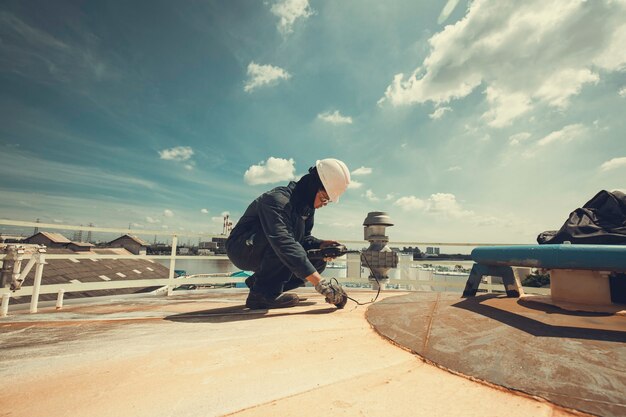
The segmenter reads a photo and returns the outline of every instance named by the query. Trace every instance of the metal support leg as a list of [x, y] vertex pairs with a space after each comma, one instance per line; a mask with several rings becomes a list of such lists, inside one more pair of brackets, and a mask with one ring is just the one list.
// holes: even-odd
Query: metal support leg
[[8, 314], [8, 309], [10, 297], [10, 293], [4, 293], [3, 295], [2, 293], [2, 298], [0, 310], [0, 317], [6, 317]]
[[512, 268], [508, 266], [493, 266], [477, 264], [474, 264], [471, 271], [462, 297], [470, 297], [475, 296], [483, 276], [498, 276], [502, 277], [506, 292], [508, 297], [520, 297], [520, 289], [514, 275]]
[[464, 290], [462, 296], [463, 297], [471, 297], [475, 296], [481, 281], [483, 275], [488, 275], [488, 267], [484, 265], [478, 264], [474, 264], [471, 271]]
[[175, 261], [177, 249], [177, 237], [175, 234], [172, 238], [172, 248], [171, 253], [169, 270], [168, 283], [167, 296], [171, 296], [173, 292], [174, 286], [175, 265]]
[[56, 304], [56, 308], [57, 310], [62, 309], [63, 305], [64, 298], [64, 294], [65, 290], [64, 289], [60, 289], [58, 292], [58, 294]]
[[45, 253], [38, 253], [38, 254], [33, 255], [37, 257], [36, 269], [30, 306], [30, 313], [36, 313], [38, 306], [38, 300], [43, 272], [43, 268], [45, 264]]
[[491, 267], [494, 268], [498, 268], [499, 272], [494, 274], [502, 277], [507, 297], [511, 297], [520, 298], [520, 291], [512, 268], [508, 266], [501, 266], [499, 267]]

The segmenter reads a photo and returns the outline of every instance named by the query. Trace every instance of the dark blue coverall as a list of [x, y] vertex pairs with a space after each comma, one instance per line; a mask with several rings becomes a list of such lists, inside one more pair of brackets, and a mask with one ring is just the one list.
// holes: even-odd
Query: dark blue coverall
[[277, 187], [261, 195], [250, 204], [232, 231], [226, 243], [227, 255], [234, 265], [243, 270], [254, 271], [254, 285], [251, 291], [259, 292], [269, 297], [276, 297], [284, 291], [305, 285], [307, 277], [316, 271], [321, 273], [326, 268], [326, 262], [322, 260], [309, 261], [306, 250], [319, 248], [322, 241], [311, 235], [314, 222], [314, 209], [295, 193], [296, 183], [291, 181], [287, 186]]

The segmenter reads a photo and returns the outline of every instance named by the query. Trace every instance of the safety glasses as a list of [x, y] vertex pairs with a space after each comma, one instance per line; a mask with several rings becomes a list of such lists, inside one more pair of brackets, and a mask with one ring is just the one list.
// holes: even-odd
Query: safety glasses
[[325, 190], [320, 190], [320, 201], [323, 203], [329, 203], [331, 202], [330, 198], [326, 192]]

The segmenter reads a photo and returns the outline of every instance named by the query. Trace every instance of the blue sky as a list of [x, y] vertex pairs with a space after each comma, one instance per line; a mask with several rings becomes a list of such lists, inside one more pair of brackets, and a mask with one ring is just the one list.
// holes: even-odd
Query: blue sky
[[355, 181], [339, 203], [317, 212], [315, 234], [324, 238], [362, 239], [362, 222], [369, 211], [388, 211], [397, 226], [388, 230], [392, 240], [531, 243], [541, 231], [558, 228], [572, 211], [602, 189], [626, 189], [626, 1], [414, 1], [237, 0], [233, 1], [138, 1], [134, 2], [4, 1], [0, 8], [0, 217], [19, 220], [80, 224], [182, 232], [221, 232], [221, 214], [228, 211], [236, 221], [251, 200], [266, 190], [302, 175], [318, 158], [335, 157], [347, 162]]

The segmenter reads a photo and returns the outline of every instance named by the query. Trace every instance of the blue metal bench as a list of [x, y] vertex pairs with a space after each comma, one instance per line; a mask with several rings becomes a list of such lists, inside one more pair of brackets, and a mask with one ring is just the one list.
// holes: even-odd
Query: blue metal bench
[[508, 297], [519, 297], [522, 293], [521, 284], [514, 274], [512, 267], [525, 267], [549, 269], [554, 271], [567, 270], [575, 271], [579, 270], [611, 272], [626, 272], [626, 245], [581, 245], [562, 244], [558, 245], [529, 245], [482, 247], [476, 248], [471, 252], [472, 259], [476, 262], [472, 269], [463, 293], [464, 298], [475, 296], [483, 276], [498, 276], [502, 278]]

